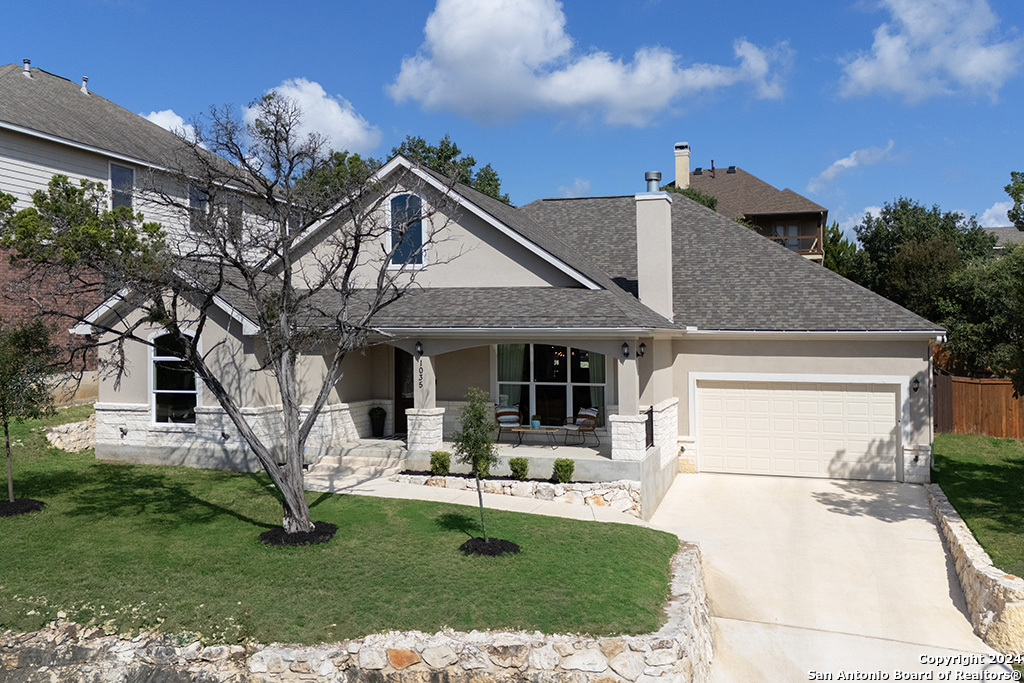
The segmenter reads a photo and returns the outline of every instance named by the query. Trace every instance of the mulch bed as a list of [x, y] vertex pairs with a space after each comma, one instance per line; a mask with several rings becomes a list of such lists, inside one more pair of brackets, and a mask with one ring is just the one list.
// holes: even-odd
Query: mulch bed
[[[545, 478], [529, 477], [526, 479], [520, 480], [510, 475], [496, 475], [490, 474], [486, 477], [482, 477], [480, 481], [509, 481], [514, 482], [519, 481], [543, 483], [560, 483], [551, 478]], [[431, 477], [442, 476], [446, 476], [467, 479], [475, 479], [475, 475], [471, 473], [451, 472], [446, 475], [435, 475], [430, 471], [403, 470], [398, 474], [405, 475], [414, 475]], [[597, 483], [587, 480], [574, 480], [569, 483], [578, 484]]]
[[16, 499], [12, 502], [8, 500], [0, 500], [0, 517], [15, 516], [40, 511], [45, 507], [45, 502], [33, 499]]
[[461, 545], [459, 549], [467, 555], [498, 556], [506, 554], [515, 554], [520, 552], [520, 547], [516, 544], [510, 541], [495, 538], [491, 538], [486, 541], [480, 537], [476, 537], [468, 540]]
[[284, 546], [300, 546], [327, 542], [333, 538], [337, 531], [337, 525], [324, 521], [315, 521], [313, 532], [286, 533], [282, 527], [276, 527], [260, 534], [260, 539], [265, 545]]

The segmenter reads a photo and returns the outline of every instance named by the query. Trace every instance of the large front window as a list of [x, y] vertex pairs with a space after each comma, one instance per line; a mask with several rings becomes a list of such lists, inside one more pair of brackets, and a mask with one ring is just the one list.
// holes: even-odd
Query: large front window
[[581, 408], [598, 408], [600, 424], [604, 421], [606, 375], [604, 355], [578, 348], [543, 344], [500, 344], [497, 349], [499, 402], [501, 406], [518, 405], [522, 424], [527, 424], [533, 415], [539, 415], [543, 425], [562, 425], [566, 417], [575, 416]]
[[168, 334], [154, 339], [153, 356], [153, 384], [154, 420], [158, 423], [175, 423], [194, 424], [196, 420], [197, 390], [195, 373], [183, 359], [186, 350], [175, 336]]

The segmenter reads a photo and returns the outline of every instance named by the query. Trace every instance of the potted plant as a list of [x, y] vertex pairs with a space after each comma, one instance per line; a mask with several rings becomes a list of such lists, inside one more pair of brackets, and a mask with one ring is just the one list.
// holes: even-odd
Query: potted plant
[[378, 405], [375, 405], [369, 411], [369, 416], [371, 424], [371, 428], [372, 436], [376, 438], [383, 437], [384, 433], [386, 416], [386, 412], [384, 408]]
[[531, 417], [531, 425], [532, 429], [540, 429], [541, 425], [541, 416], [536, 414]]

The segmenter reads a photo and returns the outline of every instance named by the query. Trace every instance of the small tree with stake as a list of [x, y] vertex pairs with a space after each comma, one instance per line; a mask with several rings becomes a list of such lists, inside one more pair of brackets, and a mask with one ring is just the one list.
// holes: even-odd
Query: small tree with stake
[[461, 428], [454, 436], [454, 449], [458, 461], [463, 464], [469, 464], [476, 481], [481, 522], [482, 538], [473, 538], [462, 545], [460, 549], [467, 553], [485, 555], [499, 555], [519, 552], [519, 546], [506, 540], [489, 538], [487, 534], [482, 493], [481, 476], [486, 476], [490, 469], [498, 460], [494, 438], [495, 424], [488, 408], [488, 395], [477, 387], [471, 387], [467, 395], [467, 402], [461, 411]]
[[2, 423], [5, 441], [8, 488], [8, 502], [0, 507], [0, 517], [39, 510], [44, 504], [40, 501], [25, 499], [15, 499], [14, 494], [11, 444], [9, 426], [12, 421], [19, 422], [25, 419], [37, 418], [53, 412], [53, 403], [51, 379], [56, 369], [55, 362], [61, 350], [50, 341], [52, 330], [42, 320], [37, 319], [30, 323], [14, 326], [6, 326], [0, 319], [0, 423]]

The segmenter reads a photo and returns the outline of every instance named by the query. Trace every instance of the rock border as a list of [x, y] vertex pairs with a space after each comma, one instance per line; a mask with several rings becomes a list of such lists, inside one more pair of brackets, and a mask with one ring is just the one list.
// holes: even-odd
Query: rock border
[[104, 635], [98, 628], [85, 629], [69, 621], [55, 621], [39, 632], [24, 634], [7, 632], [0, 635], [0, 672], [11, 672], [14, 680], [30, 680], [25, 675], [49, 674], [50, 680], [165, 680], [201, 681], [205, 683], [252, 682], [275, 683], [367, 681], [474, 683], [481, 681], [507, 681], [605, 683], [704, 683], [709, 680], [712, 655], [712, 636], [699, 546], [683, 542], [671, 561], [672, 574], [666, 624], [656, 632], [639, 636], [595, 637], [509, 631], [465, 633], [447, 630], [432, 634], [417, 632], [390, 632], [344, 642], [314, 646], [263, 645], [203, 647], [197, 642], [179, 646], [167, 635], [144, 633], [132, 639]]
[[[642, 519], [641, 508], [641, 481], [619, 480], [607, 482], [572, 482], [564, 484], [539, 481], [526, 481], [483, 479], [483, 492], [595, 507], [604, 507]], [[389, 477], [394, 482], [462, 490], [475, 490], [475, 479], [456, 476], [435, 476], [412, 474], [396, 474]]]
[[990, 646], [1000, 652], [1010, 654], [1024, 654], [1024, 580], [996, 568], [938, 484], [925, 484], [928, 500], [954, 561], [956, 573], [965, 597], [974, 631]]

